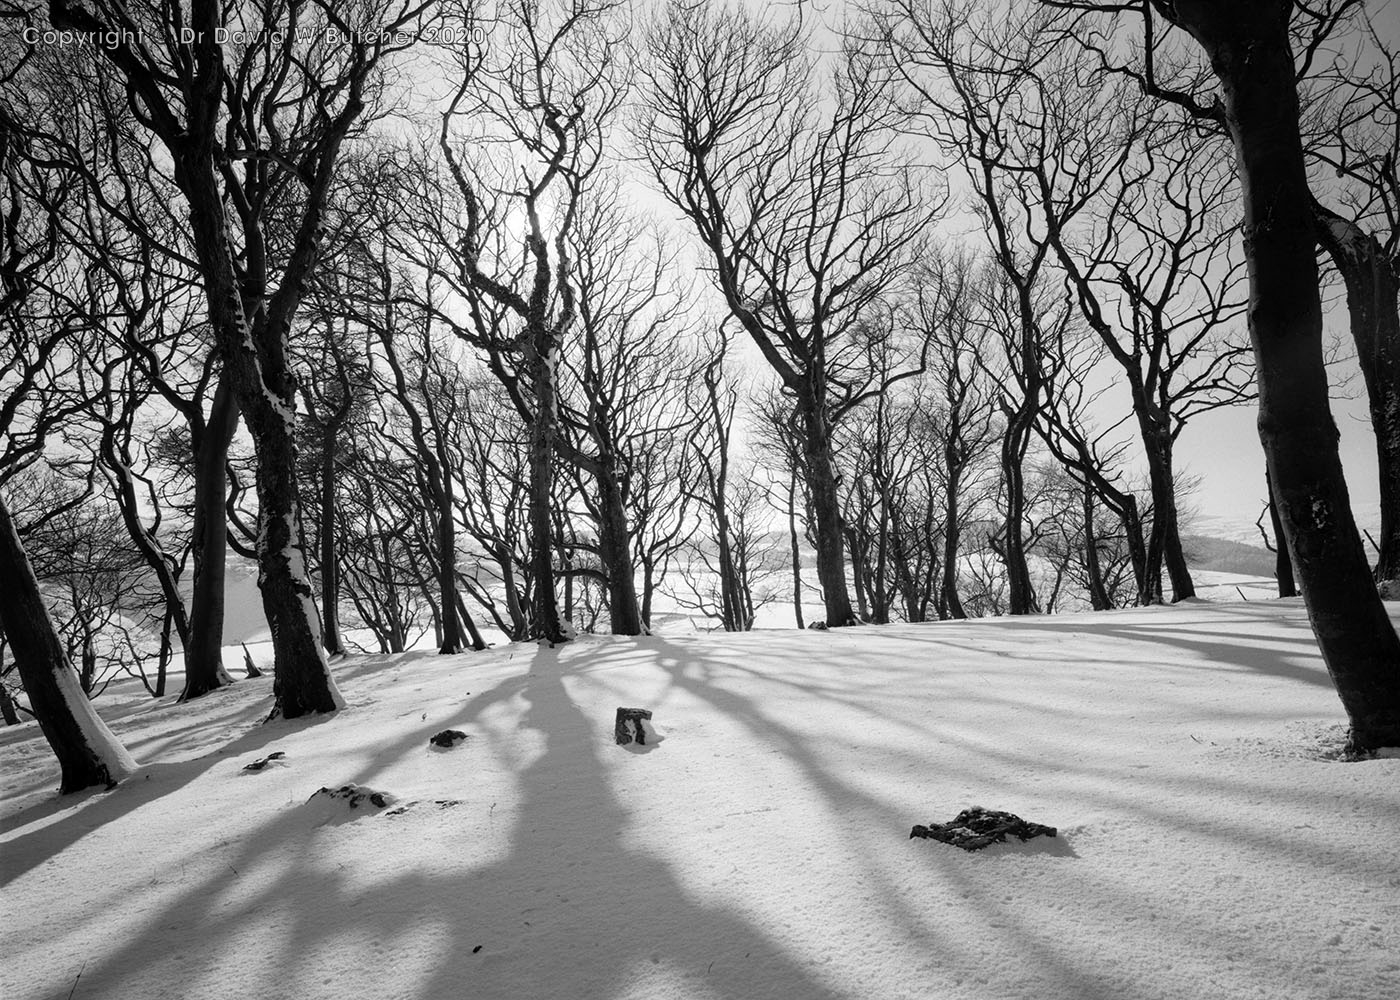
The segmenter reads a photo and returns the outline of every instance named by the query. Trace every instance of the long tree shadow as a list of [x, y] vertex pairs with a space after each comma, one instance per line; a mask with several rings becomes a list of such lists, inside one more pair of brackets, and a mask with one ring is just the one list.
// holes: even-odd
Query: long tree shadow
[[[237, 738], [193, 760], [143, 765], [136, 773], [111, 790], [93, 790], [62, 796], [56, 794], [0, 821], [0, 834], [24, 827], [35, 827], [7, 841], [0, 859], [0, 887], [8, 884], [72, 846], [92, 831], [140, 809], [154, 806], [159, 800], [181, 790], [220, 763], [237, 756], [254, 753], [279, 740], [328, 721], [328, 716], [314, 716], [303, 719], [262, 724], [250, 721], [250, 728]], [[259, 704], [250, 714], [256, 716], [267, 707]], [[62, 813], [67, 814], [50, 824], [43, 821]]]
[[[771, 997], [854, 1000], [796, 958], [776, 935], [735, 910], [698, 899], [665, 860], [633, 844], [629, 832], [641, 819], [610, 784], [601, 754], [617, 750], [569, 697], [557, 650], [538, 650], [523, 664], [528, 674], [513, 676], [465, 704], [456, 722], [470, 724], [484, 708], [517, 696], [525, 703], [518, 725], [538, 738], [543, 750], [519, 773], [519, 793], [504, 853], [473, 843], [436, 864], [421, 843], [448, 833], [455, 812], [424, 807], [398, 816], [381, 814], [357, 820], [332, 832], [309, 827], [305, 810], [295, 806], [282, 810], [220, 864], [210, 864], [190, 887], [144, 918], [144, 926], [86, 970], [82, 983], [107, 998], [149, 996], [152, 984], [183, 976], [183, 997], [203, 996], [200, 984], [218, 978], [221, 993], [308, 995], [370, 995], [351, 985], [372, 976], [373, 995], [440, 1000], [445, 997], [604, 998], [660, 995], [664, 983], [684, 982], [693, 994], [736, 1000]], [[253, 927], [272, 927], [272, 947], [250, 966], [244, 956], [224, 952], [195, 967], [172, 955], [171, 924], [198, 929], [199, 941], [241, 951]], [[372, 878], [349, 870], [359, 837], [373, 838], [377, 864], [399, 845], [412, 864], [407, 872], [379, 871]], [[281, 873], [250, 894], [239, 887], [239, 879], [273, 863]], [[328, 838], [343, 845], [344, 861], [326, 854]], [[651, 802], [647, 808], [685, 810], [688, 802]], [[332, 990], [319, 976], [325, 971], [348, 980]], [[408, 945], [417, 934], [430, 944]]]

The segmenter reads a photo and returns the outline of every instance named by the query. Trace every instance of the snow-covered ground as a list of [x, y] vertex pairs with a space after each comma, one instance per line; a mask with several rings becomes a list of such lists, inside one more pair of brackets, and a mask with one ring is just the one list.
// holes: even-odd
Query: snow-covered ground
[[[186, 707], [111, 690], [99, 707], [144, 767], [117, 791], [56, 798], [57, 771], [33, 724], [0, 731], [1, 996], [8, 1000], [250, 1000], [254, 998], [738, 1000], [1255, 998], [1385, 1000], [1400, 996], [1400, 758], [1340, 764], [1341, 714], [1298, 602], [1253, 600], [1071, 616], [806, 632], [588, 638], [554, 650], [522, 645], [445, 659], [423, 653], [354, 659], [336, 668], [350, 707], [330, 718], [259, 725], [270, 705], [271, 679], [247, 680]], [[995, 846], [976, 854], [908, 836], [913, 824], [946, 819], [976, 803], [1060, 828], [1058, 837]], [[612, 743], [616, 707], [649, 707], [662, 740], [642, 749]], [[354, 782], [396, 797], [388, 809], [311, 798], [318, 788]], [[457, 749], [431, 749], [428, 737], [449, 726], [470, 735]], [[253, 773], [243, 767], [278, 750], [286, 756]]]

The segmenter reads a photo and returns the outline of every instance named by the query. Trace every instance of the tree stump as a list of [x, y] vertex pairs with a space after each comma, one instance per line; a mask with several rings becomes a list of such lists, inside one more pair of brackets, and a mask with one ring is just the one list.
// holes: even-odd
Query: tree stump
[[[642, 720], [651, 720], [652, 712], [646, 709], [618, 707], [615, 724], [615, 742], [619, 745], [626, 745], [635, 741], [638, 745], [646, 745], [645, 730], [642, 724]], [[629, 721], [636, 732], [628, 732], [628, 726]]]
[[247, 648], [246, 643], [241, 644], [243, 650], [246, 675], [249, 678], [255, 678], [263, 676], [261, 670], [256, 666], [250, 653]]

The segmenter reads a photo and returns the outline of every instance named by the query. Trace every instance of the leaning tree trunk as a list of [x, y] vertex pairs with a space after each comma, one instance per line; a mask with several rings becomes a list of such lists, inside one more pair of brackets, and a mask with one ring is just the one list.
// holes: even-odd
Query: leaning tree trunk
[[1338, 450], [1338, 432], [1330, 411], [1322, 345], [1322, 320], [1314, 225], [1299, 128], [1299, 111], [1288, 25], [1293, 4], [1284, 0], [1242, 0], [1229, 4], [1192, 0], [1154, 0], [1155, 8], [1190, 32], [1202, 44], [1223, 87], [1227, 123], [1235, 148], [1244, 201], [1244, 240], [1250, 276], [1249, 327], [1257, 362], [1260, 404], [1259, 428], [1286, 537], [1320, 649], [1351, 723], [1349, 749], [1355, 753], [1382, 746], [1400, 746], [1400, 645], [1372, 579], [1371, 569], [1353, 517]]
[[1368, 395], [1371, 421], [1376, 440], [1379, 475], [1381, 524], [1375, 578], [1387, 585], [1388, 596], [1400, 597], [1400, 261], [1390, 259], [1378, 242], [1354, 223], [1336, 215], [1314, 202], [1319, 239], [1342, 276], [1346, 290], [1351, 330]]
[[811, 498], [818, 579], [823, 592], [827, 626], [834, 627], [858, 624], [851, 602], [847, 581], [840, 500], [833, 460], [831, 432], [819, 401], [805, 400], [801, 406], [804, 431], [803, 457]]
[[33, 713], [61, 766], [60, 793], [67, 793], [96, 785], [111, 787], [137, 769], [137, 764], [96, 713], [66, 655], [42, 597], [37, 580], [4, 500], [0, 497], [0, 579], [6, 580], [4, 600], [0, 600], [0, 619], [16, 660]]
[[230, 378], [225, 372], [217, 382], [208, 418], [198, 432], [194, 453], [195, 501], [193, 520], [194, 581], [190, 604], [189, 640], [185, 648], [185, 685], [178, 700], [187, 701], [233, 682], [222, 663], [225, 606], [226, 560], [228, 551], [226, 517], [228, 453], [240, 414]]

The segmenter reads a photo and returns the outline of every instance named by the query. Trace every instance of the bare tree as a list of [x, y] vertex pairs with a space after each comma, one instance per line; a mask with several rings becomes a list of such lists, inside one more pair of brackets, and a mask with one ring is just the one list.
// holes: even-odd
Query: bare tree
[[[1044, 280], [1037, 258], [1047, 251], [1089, 328], [1104, 343], [1107, 358], [1122, 371], [1148, 467], [1155, 513], [1146, 547], [1143, 600], [1161, 600], [1161, 567], [1168, 570], [1174, 601], [1194, 595], [1177, 524], [1173, 444], [1192, 415], [1249, 398], [1241, 348], [1227, 342], [1228, 323], [1242, 312], [1242, 299], [1234, 293], [1241, 267], [1234, 227], [1227, 216], [1234, 183], [1208, 138], [1163, 118], [1133, 84], [1104, 78], [1063, 46], [1059, 16], [975, 14], [967, 4], [900, 3], [885, 35], [898, 64], [920, 89], [932, 108], [931, 128], [953, 152], [977, 165], [975, 182], [1001, 204], [981, 203], [999, 246], [1010, 233], [1009, 252], [997, 249], [999, 263]], [[937, 70], [931, 79], [917, 75], [921, 65]]]
[[[85, 393], [68, 391], [67, 373], [78, 370], [82, 345], [76, 341], [91, 311], [56, 309], [50, 294], [63, 283], [52, 281], [72, 260], [61, 246], [51, 211], [72, 192], [64, 178], [24, 160], [17, 145], [17, 133], [0, 116], [0, 162], [7, 205], [0, 231], [0, 362], [0, 489], [6, 489], [15, 475], [41, 457], [48, 435], [86, 404]], [[61, 643], [5, 497], [0, 492], [0, 574], [7, 582], [7, 598], [0, 602], [0, 626], [14, 655], [31, 709], [61, 766], [61, 793], [97, 785], [112, 786], [137, 768], [135, 761], [96, 714]], [[75, 290], [80, 296], [85, 287], [80, 281]]]
[[985, 493], [986, 459], [998, 437], [993, 392], [980, 359], [991, 350], [991, 336], [978, 313], [980, 272], [977, 259], [968, 253], [935, 254], [919, 283], [915, 317], [930, 345], [929, 376], [937, 392], [942, 421], [943, 552], [941, 557], [942, 577], [938, 599], [939, 617], [966, 618], [958, 590], [958, 572], [963, 529], [980, 507], [980, 496]]
[[[170, 17], [158, 4], [53, 0], [48, 11], [55, 26], [115, 40], [101, 51], [120, 74], [136, 119], [170, 154], [175, 183], [189, 208], [189, 231], [216, 342], [257, 449], [259, 582], [275, 648], [275, 713], [288, 717], [333, 710], [341, 704], [319, 641], [319, 625], [307, 576], [296, 482], [295, 385], [288, 340], [324, 237], [326, 203], [341, 147], [373, 97], [380, 61], [400, 46], [394, 31], [419, 24], [427, 4], [404, 3], [387, 12], [372, 3], [300, 5], [279, 0], [254, 0], [226, 9], [215, 0], [195, 0], [187, 11]], [[280, 43], [222, 46], [217, 32], [230, 26], [262, 39], [276, 26]]]
[[[1250, 277], [1249, 327], [1257, 365], [1260, 404], [1259, 429], [1285, 534], [1320, 648], [1350, 721], [1349, 747], [1354, 753], [1400, 744], [1400, 644], [1376, 588], [1350, 505], [1330, 409], [1323, 349], [1316, 232], [1301, 135], [1296, 66], [1289, 22], [1296, 6], [1289, 0], [1250, 0], [1227, 5], [1197, 0], [1149, 1], [1125, 5], [1066, 4], [1133, 15], [1146, 32], [1177, 29], [1193, 38], [1208, 59], [1220, 89], [1218, 110], [1188, 93], [1158, 86], [1149, 63], [1139, 75], [1154, 95], [1224, 120], [1234, 147], [1244, 206], [1245, 245]], [[1149, 35], [1144, 52], [1155, 51]]]
[[[716, 3], [667, 4], [647, 31], [644, 95], [634, 129], [645, 161], [666, 197], [686, 216], [698, 236], [727, 307], [780, 379], [801, 427], [803, 473], [812, 508], [818, 572], [830, 626], [856, 623], [848, 586], [833, 431], [845, 414], [884, 387], [861, 363], [861, 352], [851, 335], [864, 312], [895, 293], [916, 260], [926, 227], [941, 209], [941, 200], [923, 186], [912, 164], [896, 151], [895, 140], [902, 115], [895, 93], [878, 65], [849, 46], [833, 59], [827, 85], [818, 85], [818, 70], [806, 60], [801, 24], [769, 25], [741, 9], [721, 9]], [[907, 377], [920, 368], [912, 364], [893, 378]]]
[[1303, 80], [1311, 106], [1305, 115], [1305, 153], [1316, 167], [1313, 206], [1318, 239], [1344, 283], [1351, 331], [1367, 392], [1378, 457], [1381, 525], [1375, 574], [1392, 596], [1400, 596], [1400, 165], [1400, 45], [1378, 27], [1360, 3], [1333, 0], [1332, 11], [1337, 21], [1355, 15], [1348, 40], [1370, 57], [1315, 59]]
[[459, 53], [456, 86], [443, 117], [438, 149], [446, 165], [446, 182], [428, 173], [418, 193], [416, 260], [439, 290], [438, 318], [485, 355], [490, 371], [500, 380], [530, 432], [529, 522], [533, 600], [530, 635], [555, 643], [567, 639], [555, 595], [552, 497], [556, 479], [556, 452], [560, 449], [558, 355], [578, 316], [577, 291], [572, 280], [571, 235], [577, 223], [578, 204], [600, 162], [609, 124], [625, 86], [617, 2], [610, 0], [515, 1], [501, 6], [492, 44], [485, 54]]

